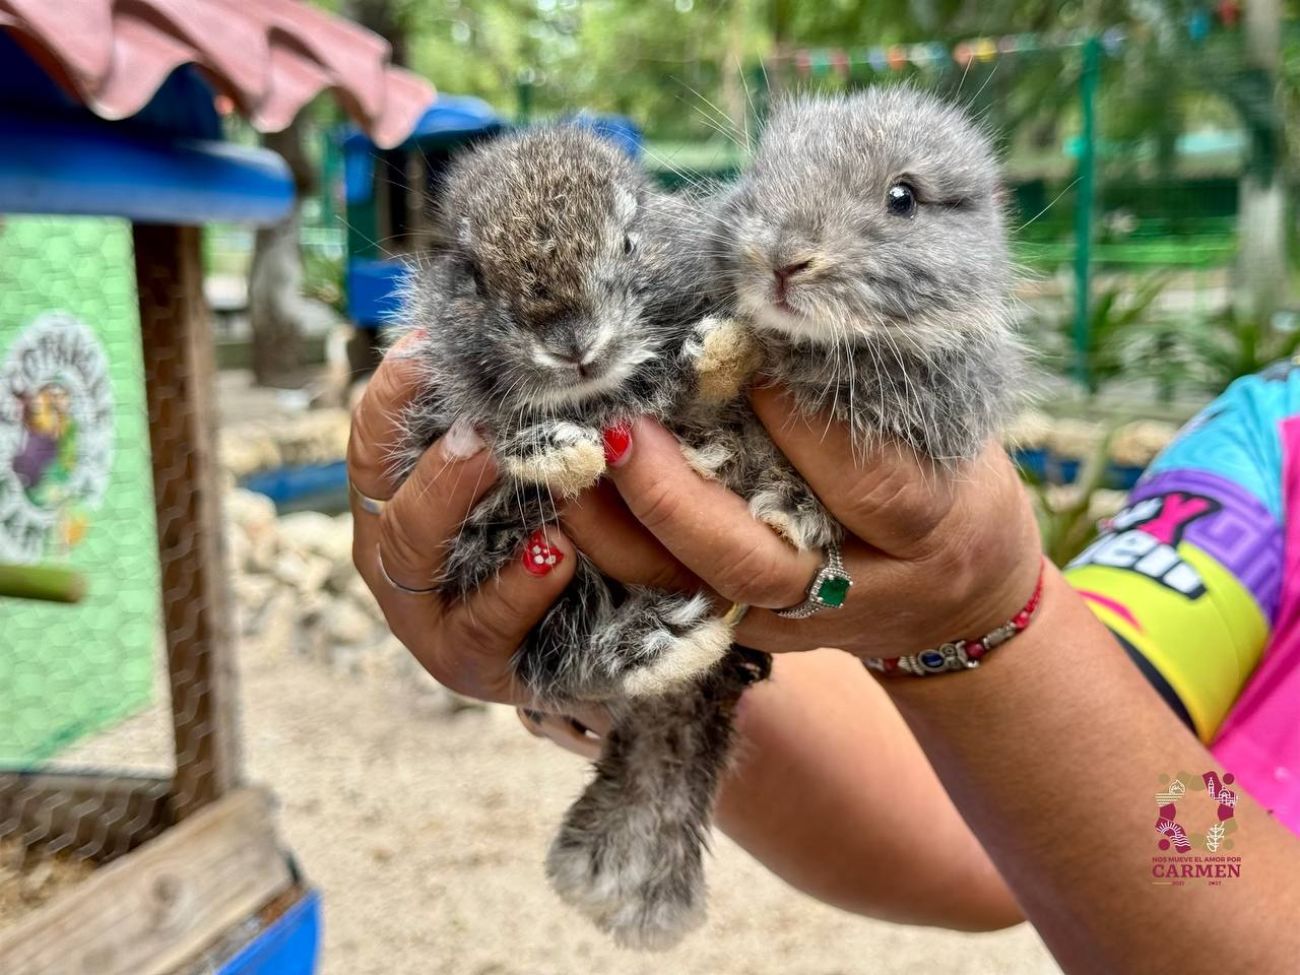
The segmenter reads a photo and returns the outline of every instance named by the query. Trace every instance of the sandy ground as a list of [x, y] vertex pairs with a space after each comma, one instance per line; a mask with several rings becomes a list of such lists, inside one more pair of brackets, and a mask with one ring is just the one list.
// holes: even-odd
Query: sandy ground
[[1038, 939], [1029, 929], [974, 936], [868, 921], [828, 908], [786, 887], [723, 838], [711, 870], [713, 897], [709, 924], [667, 956], [643, 956], [615, 949], [550, 894], [540, 867], [546, 844], [568, 801], [581, 788], [585, 768], [576, 758], [525, 734], [506, 708], [431, 716], [402, 681], [345, 679], [286, 651], [248, 646], [242, 660], [247, 754], [251, 777], [271, 786], [280, 797], [282, 833], [310, 879], [323, 890], [326, 915], [323, 967], [325, 975], [400, 975], [435, 972], [457, 975], [578, 975], [593, 973], [697, 975], [832, 975], [836, 973], [1044, 973], [1057, 971]]
[[[431, 705], [430, 679], [421, 672], [361, 677], [340, 674], [291, 650], [282, 630], [244, 644], [240, 656], [244, 741], [250, 780], [270, 787], [278, 797], [282, 838], [325, 899], [322, 975], [887, 975], [1038, 975], [1058, 972], [1038, 938], [1028, 927], [985, 935], [970, 935], [862, 919], [819, 904], [776, 879], [722, 836], [710, 870], [712, 896], [709, 922], [677, 949], [664, 955], [640, 955], [618, 949], [550, 894], [541, 865], [551, 832], [584, 782], [584, 763], [555, 747], [525, 734], [508, 708], [470, 710], [451, 715]], [[155, 707], [62, 756], [72, 764], [164, 771], [169, 735], [167, 712]]]

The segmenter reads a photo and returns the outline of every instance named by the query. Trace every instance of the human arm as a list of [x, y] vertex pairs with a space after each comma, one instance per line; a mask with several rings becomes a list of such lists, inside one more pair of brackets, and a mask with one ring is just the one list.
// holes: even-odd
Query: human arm
[[[923, 752], [882, 689], [852, 656], [827, 648], [807, 653], [778, 655], [773, 661], [771, 678], [748, 689], [735, 719], [737, 742], [732, 768], [721, 784], [715, 812], [716, 825], [769, 870], [804, 893], [845, 910], [890, 921], [974, 931], [1002, 928], [1024, 920], [1009, 890], [944, 791]], [[599, 757], [607, 720], [590, 712], [577, 724], [569, 716], [520, 711], [527, 730], [593, 762]]]
[[[1249, 970], [1285, 970], [1298, 945], [1278, 922], [1300, 907], [1300, 844], [1245, 795], [1237, 806], [1244, 853], [1253, 851], [1235, 888], [1187, 887], [1172, 890], [1152, 884], [1158, 774], [1217, 769], [1213, 759], [1146, 685], [1114, 640], [1050, 568], [1039, 618], [1025, 632], [989, 656], [980, 670], [925, 679], [899, 678], [885, 685], [962, 813], [1057, 958], [1070, 971], [1148, 971], [1246, 960]], [[898, 450], [874, 450], [864, 465], [846, 464], [853, 454], [844, 430], [794, 416], [778, 394], [762, 393], [755, 403], [774, 439], [846, 527], [866, 544], [849, 565], [857, 581], [843, 619], [862, 620], [865, 606], [881, 623], [844, 639], [861, 655], [888, 656], [914, 652], [943, 639], [978, 636], [1012, 615], [1027, 595], [1039, 564], [1033, 522], [1013, 470], [1000, 450], [992, 449], [962, 476], [944, 477]], [[709, 553], [728, 550], [730, 535], [746, 531], [703, 501], [668, 501], [656, 483], [673, 477], [670, 458], [652, 431], [643, 437], [657, 476], [617, 470], [613, 473], [629, 510], [643, 514], [651, 536], [713, 588], [734, 599], [739, 577]], [[743, 641], [762, 649], [783, 649], [781, 633], [760, 614]], [[1240, 924], [1214, 924], [1229, 897]], [[598, 545], [571, 526], [571, 534], [599, 560]], [[880, 601], [887, 593], [895, 612]]]

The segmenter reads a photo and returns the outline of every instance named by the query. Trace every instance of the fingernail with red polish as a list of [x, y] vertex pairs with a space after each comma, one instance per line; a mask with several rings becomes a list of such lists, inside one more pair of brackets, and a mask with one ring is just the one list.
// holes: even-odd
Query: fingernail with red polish
[[632, 438], [630, 428], [627, 424], [619, 424], [602, 431], [605, 460], [608, 465], [614, 467], [620, 466], [627, 458], [632, 445]]
[[557, 565], [563, 560], [564, 556], [562, 552], [548, 544], [545, 534], [540, 529], [531, 534], [525, 544], [522, 558], [525, 569], [536, 576], [545, 576]]

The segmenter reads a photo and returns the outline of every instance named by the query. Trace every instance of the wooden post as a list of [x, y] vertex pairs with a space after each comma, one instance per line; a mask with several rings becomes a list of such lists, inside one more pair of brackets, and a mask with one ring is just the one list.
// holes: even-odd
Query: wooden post
[[162, 600], [175, 737], [176, 767], [172, 799], [176, 816], [182, 819], [231, 790], [241, 779], [235, 708], [236, 688], [222, 534], [219, 469], [216, 458], [213, 348], [208, 314], [202, 290], [200, 231], [197, 227], [135, 225], [134, 240], [161, 566]]

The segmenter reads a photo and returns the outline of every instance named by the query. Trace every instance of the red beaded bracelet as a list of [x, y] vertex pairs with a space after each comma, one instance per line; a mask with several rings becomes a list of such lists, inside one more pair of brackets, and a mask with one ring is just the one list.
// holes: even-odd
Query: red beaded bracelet
[[957, 640], [915, 654], [898, 657], [865, 659], [864, 664], [869, 669], [887, 675], [906, 674], [919, 677], [978, 668], [985, 655], [1026, 629], [1036, 614], [1041, 600], [1046, 562], [1041, 567], [1034, 590], [1026, 604], [1008, 621], [981, 638], [970, 640]]

